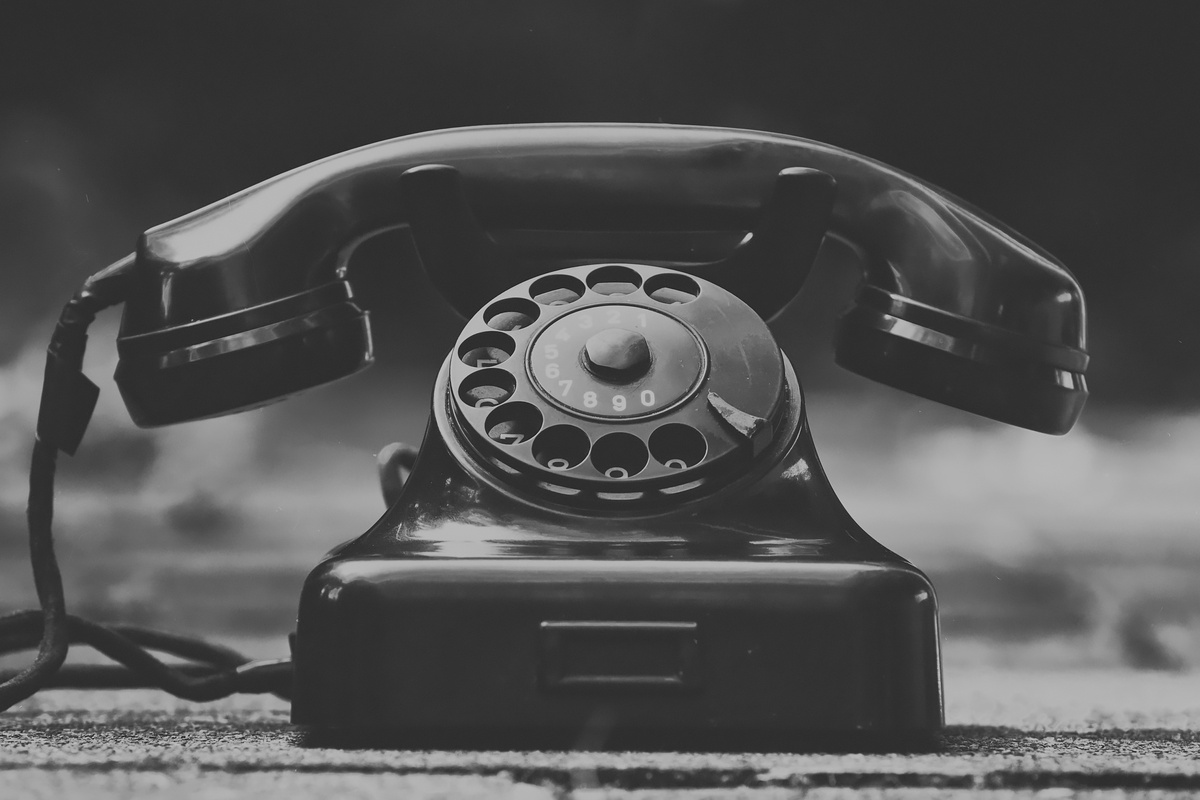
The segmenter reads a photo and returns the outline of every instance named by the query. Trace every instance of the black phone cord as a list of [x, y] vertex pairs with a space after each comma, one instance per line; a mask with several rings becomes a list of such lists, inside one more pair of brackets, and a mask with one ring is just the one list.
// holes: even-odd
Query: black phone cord
[[[16, 673], [0, 673], [0, 712], [50, 686], [82, 688], [155, 687], [187, 700], [207, 701], [238, 693], [273, 693], [287, 698], [291, 685], [291, 666], [288, 660], [254, 662], [236, 651], [191, 637], [130, 625], [101, 625], [67, 614], [62, 578], [54, 550], [52, 530], [54, 481], [59, 450], [74, 455], [91, 416], [99, 390], [81, 372], [89, 327], [99, 311], [124, 301], [134, 261], [132, 254], [90, 277], [64, 308], [50, 342], [30, 471], [30, 487], [27, 514], [31, 563], [40, 610], [15, 612], [0, 617], [0, 655], [37, 648], [33, 663]], [[121, 665], [63, 665], [72, 642], [90, 646]], [[151, 649], [195, 663], [169, 666], [151, 653]]]

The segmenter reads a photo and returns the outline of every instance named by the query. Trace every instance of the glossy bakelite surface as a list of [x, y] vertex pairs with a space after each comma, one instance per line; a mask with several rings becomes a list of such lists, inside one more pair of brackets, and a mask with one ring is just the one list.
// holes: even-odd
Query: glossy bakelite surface
[[[587, 513], [572, 505], [550, 503], [480, 466], [454, 431], [452, 403], [438, 403], [418, 462], [397, 501], [367, 534], [339, 548], [309, 576], [302, 595], [294, 653], [296, 673], [293, 721], [335, 733], [400, 738], [386, 741], [417, 749], [440, 746], [571, 748], [603, 717], [607, 733], [595, 746], [805, 749], [843, 746], [912, 747], [943, 725], [936, 596], [924, 575], [868, 537], [846, 513], [828, 485], [799, 412], [800, 403], [791, 405], [795, 433], [764, 452], [733, 481], [663, 507]], [[435, 397], [450, 383], [445, 367]]]
[[590, 748], [826, 750], [831, 747], [920, 747], [942, 724], [935, 599], [925, 576], [902, 562], [863, 563], [799, 561], [768, 558], [663, 562], [630, 555], [622, 558], [346, 559], [328, 563], [311, 575], [303, 594], [295, 653], [294, 722], [334, 731], [401, 737], [390, 744], [417, 749], [440, 747], [575, 749], [602, 720], [603, 734], [592, 739]]
[[214, 319], [119, 339], [120, 360], [114, 377], [132, 419], [142, 427], [165, 425], [221, 415], [257, 407], [360, 371], [372, 363], [372, 342], [367, 313], [356, 305], [347, 283], [338, 281], [305, 293]]
[[553, 504], [624, 509], [664, 506], [730, 482], [769, 446], [790, 440], [797, 423], [798, 387], [788, 385], [782, 355], [767, 325], [746, 304], [716, 284], [662, 268], [631, 264], [597, 264], [559, 270], [514, 286], [470, 318], [449, 360], [447, 398], [455, 428], [446, 436], [463, 439], [465, 456], [507, 484]]
[[[316, 347], [345, 374], [368, 361], [367, 336], [328, 335], [323, 320], [272, 319], [266, 331], [249, 319], [342, 278], [347, 255], [367, 236], [408, 223], [432, 282], [465, 317], [517, 282], [565, 266], [616, 258], [678, 268], [721, 285], [769, 319], [799, 291], [825, 232], [849, 241], [863, 255], [864, 285], [838, 330], [838, 362], [850, 369], [916, 394], [1036, 430], [1064, 433], [1078, 417], [1087, 395], [1084, 302], [1078, 283], [1061, 264], [1024, 238], [954, 197], [880, 163], [831, 146], [783, 135], [741, 130], [658, 125], [587, 124], [502, 126], [436, 131], [373, 144], [299, 168], [143, 234], [122, 322], [122, 348], [136, 340], [153, 345], [149, 361], [122, 353], [131, 406], [151, 407], [149, 387], [171, 387], [154, 362], [180, 355], [224, 363], [228, 348], [212, 343], [210, 327], [244, 326], [223, 336], [239, 349], [276, 333], [270, 325], [311, 325], [299, 347]], [[329, 373], [286, 377], [262, 358], [259, 392], [198, 407], [145, 415], [150, 424], [232, 411], [329, 379]], [[209, 365], [177, 371], [190, 385]], [[519, 325], [522, 309], [510, 309], [501, 325]]]
[[[405, 222], [395, 183], [407, 169], [430, 163], [452, 165], [464, 175], [473, 207], [487, 226], [568, 230], [752, 230], [780, 171], [793, 167], [817, 168], [837, 180], [837, 195], [830, 228], [864, 249], [870, 283], [887, 291], [1052, 345], [1084, 349], [1083, 301], [1077, 283], [1061, 264], [1022, 237], [955, 198], [893, 168], [835, 147], [794, 137], [753, 131], [679, 126], [578, 124], [479, 127], [417, 134], [362, 147], [289, 172], [147, 232], [138, 253], [146, 296], [125, 323], [128, 334], [188, 322], [305, 290], [317, 276], [330, 280], [342, 250], [365, 234]], [[505, 275], [493, 295], [520, 277]]]
[[[337, 551], [339, 555], [407, 557], [421, 555], [470, 558], [517, 557], [562, 557], [737, 558], [871, 560], [896, 558], [859, 529], [839, 502], [821, 468], [802, 416], [803, 401], [788, 403], [779, 434], [770, 447], [747, 461], [726, 481], [710, 483], [701, 491], [676, 497], [667, 503], [606, 504], [602, 514], [591, 509], [580, 499], [539, 492], [531, 479], [526, 483], [491, 464], [475, 444], [478, 437], [460, 429], [455, 402], [448, 391], [451, 372], [449, 360], [439, 375], [433, 417], [421, 448], [421, 456], [399, 499], [368, 533]], [[607, 423], [600, 435], [619, 426]], [[789, 384], [795, 379], [788, 367]]]

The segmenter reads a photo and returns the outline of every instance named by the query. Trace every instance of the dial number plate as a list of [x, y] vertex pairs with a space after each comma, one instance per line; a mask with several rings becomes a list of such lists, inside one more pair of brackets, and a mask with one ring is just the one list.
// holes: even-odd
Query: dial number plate
[[[545, 396], [571, 411], [593, 417], [624, 419], [655, 414], [680, 402], [695, 388], [705, 369], [705, 354], [693, 333], [676, 319], [644, 306], [611, 304], [587, 307], [564, 315], [547, 326], [529, 348], [528, 367], [531, 377]], [[648, 367], [634, 371], [627, 377], [589, 367], [584, 346], [592, 336], [614, 329], [630, 331], [643, 336], [650, 352]]]

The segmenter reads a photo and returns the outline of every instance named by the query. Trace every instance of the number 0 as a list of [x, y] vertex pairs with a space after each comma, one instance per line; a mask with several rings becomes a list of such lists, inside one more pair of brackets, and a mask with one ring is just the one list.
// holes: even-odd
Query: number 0
[[648, 407], [654, 405], [656, 400], [654, 390], [646, 389], [641, 392], [640, 398], [642, 405]]

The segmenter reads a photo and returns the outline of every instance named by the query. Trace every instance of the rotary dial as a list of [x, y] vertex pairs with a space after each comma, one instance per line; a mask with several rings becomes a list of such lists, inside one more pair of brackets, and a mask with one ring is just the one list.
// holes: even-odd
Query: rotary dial
[[532, 492], [554, 495], [561, 502], [590, 505], [646, 506], [703, 490], [735, 478], [772, 443], [789, 434], [783, 429], [789, 400], [798, 401], [799, 391], [789, 391], [781, 354], [764, 322], [747, 305], [716, 285], [672, 270], [640, 265], [595, 265], [561, 270], [520, 284], [488, 304], [469, 321], [450, 359], [448, 395], [454, 426], [485, 468]]

